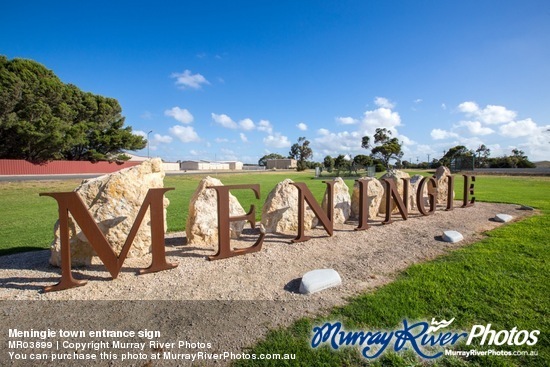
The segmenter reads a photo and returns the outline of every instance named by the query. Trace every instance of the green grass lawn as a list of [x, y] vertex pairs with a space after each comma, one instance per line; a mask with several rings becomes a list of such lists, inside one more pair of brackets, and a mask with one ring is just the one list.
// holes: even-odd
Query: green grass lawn
[[[82, 180], [64, 180], [62, 181], [26, 181], [14, 183], [0, 183], [0, 205], [3, 209], [4, 215], [0, 217], [0, 227], [2, 231], [2, 237], [0, 241], [0, 255], [30, 250], [48, 249], [53, 237], [53, 227], [58, 215], [56, 201], [52, 198], [39, 196], [39, 193], [71, 191], [79, 185]], [[313, 172], [269, 172], [267, 173], [247, 173], [211, 175], [218, 178], [226, 185], [255, 183], [260, 185], [261, 195], [260, 199], [256, 199], [252, 190], [237, 190], [233, 192], [247, 212], [251, 204], [256, 206], [257, 219], [260, 218], [262, 205], [270, 191], [280, 182], [287, 177], [297, 182], [306, 182], [311, 191], [320, 202], [325, 189], [325, 184], [320, 180], [313, 179]], [[167, 213], [168, 232], [184, 231], [188, 210], [189, 201], [200, 181], [206, 175], [181, 175], [179, 176], [166, 176], [164, 181], [165, 187], [174, 187], [175, 190], [167, 192], [166, 196], [170, 201]], [[353, 180], [347, 180], [348, 185], [353, 185]]]
[[[0, 227], [2, 234], [0, 241], [0, 255], [23, 251], [44, 249], [48, 248], [53, 238], [53, 226], [57, 219], [57, 204], [53, 198], [45, 197], [39, 197], [39, 193], [71, 191], [79, 185], [82, 180], [61, 180], [57, 181], [44, 181], [0, 182], [0, 204], [5, 214], [0, 217]], [[247, 212], [251, 204], [256, 206], [257, 219], [260, 219], [262, 205], [270, 191], [280, 182], [289, 177], [296, 182], [305, 182], [320, 203], [326, 186], [321, 179], [315, 179], [312, 171], [307, 172], [281, 172], [247, 173], [211, 175], [218, 178], [226, 185], [255, 183], [260, 184], [261, 195], [260, 199], [256, 199], [252, 190], [237, 190], [232, 192], [239, 200]], [[167, 211], [168, 232], [181, 231], [185, 230], [189, 201], [200, 181], [206, 175], [181, 175], [179, 176], [166, 176], [164, 181], [165, 187], [174, 187], [175, 190], [167, 192], [166, 196], [171, 203]], [[351, 178], [345, 180], [351, 190], [355, 179]], [[461, 186], [457, 183], [457, 195], [460, 195]], [[419, 172], [426, 175], [426, 172]]]

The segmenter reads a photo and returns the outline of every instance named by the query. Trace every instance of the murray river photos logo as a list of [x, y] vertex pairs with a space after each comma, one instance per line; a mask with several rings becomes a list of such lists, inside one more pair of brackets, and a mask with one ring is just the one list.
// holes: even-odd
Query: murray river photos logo
[[493, 330], [490, 324], [473, 326], [470, 332], [464, 332], [444, 331], [453, 323], [454, 319], [437, 321], [433, 318], [430, 325], [427, 321], [415, 322], [403, 321], [401, 329], [389, 331], [346, 331], [340, 322], [328, 322], [321, 326], [314, 327], [311, 342], [311, 347], [316, 348], [324, 344], [328, 345], [335, 350], [345, 346], [354, 346], [359, 347], [364, 358], [371, 359], [379, 357], [387, 350], [393, 349], [396, 353], [402, 350], [411, 349], [421, 357], [427, 359], [432, 359], [440, 357], [445, 353], [445, 347], [449, 347], [463, 341], [469, 346], [476, 341], [479, 345], [496, 346], [506, 345], [510, 346], [535, 345], [538, 340], [539, 330], [528, 331], [524, 330], [518, 330], [516, 326], [510, 330]]

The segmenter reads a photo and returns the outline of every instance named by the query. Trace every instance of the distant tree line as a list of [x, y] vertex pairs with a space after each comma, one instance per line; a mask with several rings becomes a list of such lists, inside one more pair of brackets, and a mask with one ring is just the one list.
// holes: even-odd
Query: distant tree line
[[476, 150], [470, 150], [461, 145], [449, 149], [439, 161], [440, 165], [450, 166], [454, 160], [461, 159], [465, 159], [472, 160], [475, 168], [534, 168], [535, 164], [530, 161], [523, 151], [516, 148], [511, 151], [512, 155], [507, 155], [490, 158], [491, 151], [483, 144]]
[[81, 91], [77, 86], [70, 84], [64, 84], [54, 73], [35, 61], [22, 59], [9, 60], [0, 54], [0, 158], [9, 159], [23, 159], [38, 163], [57, 159], [98, 161], [103, 160], [126, 160], [130, 157], [123, 155], [123, 150], [137, 150], [146, 147], [146, 140], [141, 136], [133, 134], [131, 126], [124, 127], [125, 118], [121, 114], [121, 108], [117, 100]]
[[466, 168], [532, 168], [536, 167], [528, 158], [522, 150], [513, 149], [512, 154], [494, 158], [490, 157], [491, 151], [484, 144], [474, 151], [460, 145], [451, 148], [439, 159], [434, 158], [431, 162], [419, 162], [415, 164], [402, 158], [404, 154], [402, 150], [402, 143], [397, 138], [393, 137], [391, 131], [385, 128], [377, 128], [373, 137], [362, 136], [361, 147], [371, 151], [369, 155], [358, 154], [354, 157], [347, 155], [341, 154], [334, 158], [329, 155], [325, 156], [322, 163], [307, 161], [312, 157], [313, 153], [310, 147], [310, 142], [304, 137], [300, 137], [292, 147], [287, 158], [277, 153], [271, 153], [264, 156], [258, 161], [258, 165], [265, 166], [268, 159], [277, 159], [292, 158], [298, 161], [298, 170], [303, 170], [309, 168], [321, 167], [329, 172], [335, 172], [337, 176], [342, 172], [352, 173], [373, 165], [378, 173], [390, 168], [392, 161], [397, 168], [408, 168], [423, 169], [436, 168], [441, 166], [454, 167], [458, 170]]

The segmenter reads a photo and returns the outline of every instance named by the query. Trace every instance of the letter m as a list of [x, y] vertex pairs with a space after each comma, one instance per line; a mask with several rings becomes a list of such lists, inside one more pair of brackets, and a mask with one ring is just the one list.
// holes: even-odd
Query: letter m
[[164, 218], [163, 197], [165, 192], [174, 188], [155, 188], [149, 190], [145, 198], [119, 255], [117, 256], [87, 209], [80, 196], [75, 192], [49, 193], [41, 193], [40, 196], [51, 196], [58, 202], [61, 251], [61, 266], [62, 272], [60, 282], [55, 285], [43, 288], [45, 292], [62, 290], [84, 285], [86, 281], [76, 280], [72, 277], [71, 266], [71, 255], [69, 237], [68, 217], [70, 213], [113, 278], [117, 278], [119, 272], [148, 209], [150, 208], [151, 236], [152, 240], [152, 262], [148, 268], [140, 270], [140, 274], [156, 272], [173, 268], [178, 265], [166, 263], [164, 243]]

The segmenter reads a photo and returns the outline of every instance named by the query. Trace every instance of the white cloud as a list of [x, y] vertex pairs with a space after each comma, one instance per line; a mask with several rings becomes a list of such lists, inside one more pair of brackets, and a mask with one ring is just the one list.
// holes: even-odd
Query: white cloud
[[200, 141], [200, 139], [198, 135], [193, 128], [194, 127], [188, 126], [183, 126], [178, 125], [171, 127], [169, 130], [171, 134], [175, 136], [181, 141], [185, 143], [189, 142]]
[[228, 115], [224, 114], [219, 115], [214, 113], [211, 114], [213, 120], [217, 123], [226, 128], [234, 129], [238, 128], [238, 127], [237, 123], [232, 120]]
[[550, 135], [549, 128], [550, 130], [550, 125], [539, 127], [539, 132], [535, 134], [528, 137], [527, 142], [525, 149], [526, 153], [531, 161], [535, 162], [543, 160], [549, 160], [550, 154]]
[[396, 130], [394, 128], [401, 125], [401, 121], [399, 113], [391, 111], [391, 109], [385, 108], [379, 108], [372, 111], [366, 111], [363, 118], [361, 122], [360, 128], [364, 135], [374, 135], [376, 128], [386, 128], [391, 131], [395, 136]]
[[476, 103], [471, 101], [461, 103], [458, 107], [459, 111], [468, 114], [473, 114], [479, 111], [479, 107]]
[[239, 124], [243, 130], [247, 131], [252, 130], [255, 128], [255, 124], [254, 123], [250, 118], [247, 118], [240, 121]]
[[347, 153], [351, 153], [356, 154], [362, 150], [361, 145], [361, 135], [356, 131], [350, 132], [346, 131], [334, 133], [326, 129], [319, 129], [318, 133], [320, 136], [314, 139], [315, 148], [314, 151], [320, 159], [327, 155], [337, 155]]
[[443, 110], [447, 110], [447, 107], [445, 103], [442, 103], [441, 106], [442, 111]]
[[419, 144], [417, 145], [416, 146], [416, 151], [418, 154], [429, 155], [427, 154], [431, 155], [432, 158], [435, 158], [436, 151], [435, 151], [433, 145]]
[[171, 136], [167, 135], [154, 134], [154, 135], [153, 139], [155, 143], [162, 143], [167, 144], [171, 143], [173, 139]]
[[413, 140], [404, 135], [398, 135], [397, 138], [402, 142], [403, 146], [411, 146], [416, 144], [417, 143]]
[[176, 79], [175, 83], [179, 88], [184, 89], [190, 88], [195, 89], [200, 89], [203, 84], [210, 84], [208, 80], [204, 76], [200, 74], [192, 74], [190, 70], [186, 70], [182, 73], [172, 73], [171, 77]]
[[272, 134], [273, 130], [273, 128], [271, 124], [268, 120], [261, 120], [259, 121], [257, 129], [260, 131], [267, 132], [265, 133]]
[[305, 123], [302, 122], [296, 125], [296, 126], [299, 130], [303, 131], [307, 131], [308, 127]]
[[351, 117], [337, 117], [336, 120], [339, 123], [344, 125], [348, 125], [355, 124], [359, 122], [358, 120]]
[[534, 135], [539, 134], [541, 129], [536, 124], [532, 119], [529, 118], [524, 120], [518, 121], [512, 121], [505, 125], [500, 126], [499, 130], [501, 135], [514, 138]]
[[481, 123], [478, 121], [460, 121], [458, 125], [458, 126], [462, 126], [467, 128], [470, 133], [474, 135], [480, 135], [482, 136], [491, 134], [495, 132], [493, 129], [487, 127], [483, 127]]
[[390, 109], [393, 109], [395, 106], [395, 104], [391, 102], [386, 98], [382, 97], [376, 97], [374, 103], [379, 107]]
[[225, 138], [216, 138], [215, 141], [216, 143], [220, 143], [229, 142], [229, 139]]
[[189, 152], [192, 156], [196, 156], [201, 155], [201, 152], [194, 150], [190, 150]]
[[421, 99], [416, 99], [414, 102], [415, 104], [419, 104], [423, 102], [423, 100]]
[[167, 116], [173, 117], [173, 118], [181, 123], [185, 124], [189, 124], [193, 122], [194, 118], [190, 112], [186, 109], [180, 109], [182, 108], [176, 106], [168, 110], [165, 110], [164, 114]]
[[476, 103], [471, 101], [461, 103], [458, 107], [458, 110], [464, 113], [468, 116], [478, 118], [482, 123], [489, 124], [498, 124], [510, 122], [516, 118], [517, 114], [515, 111], [508, 110], [505, 106], [487, 105], [485, 108], [481, 109]]
[[284, 148], [289, 147], [292, 145], [291, 144], [287, 137], [282, 135], [278, 133], [274, 133], [276, 134], [271, 134], [264, 138], [263, 141], [266, 146], [274, 148]]
[[433, 140], [439, 140], [451, 138], [458, 138], [458, 134], [440, 129], [433, 129], [430, 134]]
[[241, 141], [246, 143], [247, 141], [248, 143], [248, 139], [244, 133], [240, 133], [240, 137]]

